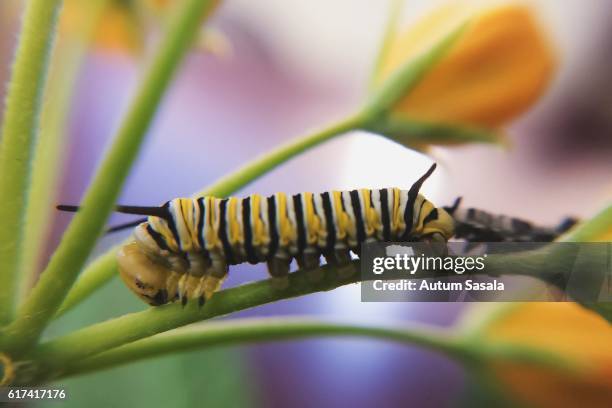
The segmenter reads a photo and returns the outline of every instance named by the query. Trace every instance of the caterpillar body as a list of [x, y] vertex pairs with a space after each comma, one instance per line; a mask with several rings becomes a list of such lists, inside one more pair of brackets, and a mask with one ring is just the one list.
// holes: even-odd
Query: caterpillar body
[[[118, 206], [117, 211], [150, 216], [135, 228], [133, 241], [123, 246], [118, 252], [117, 258], [121, 277], [129, 288], [144, 301], [155, 306], [179, 300], [184, 304], [191, 299], [197, 299], [201, 306], [217, 291], [228, 272], [228, 266], [245, 262], [254, 263], [265, 262], [276, 286], [287, 286], [290, 263], [294, 257], [301, 269], [313, 269], [319, 266], [322, 255], [328, 263], [337, 265], [340, 271], [350, 269], [351, 251], [358, 255], [361, 243], [372, 241], [407, 241], [428, 240], [445, 243], [453, 235], [454, 221], [443, 208], [437, 208], [418, 192], [420, 187], [435, 169], [435, 164], [408, 190], [392, 188], [324, 192], [319, 194], [303, 193], [290, 196], [280, 192], [266, 198], [256, 194], [243, 198], [221, 198], [209, 197], [173, 199], [160, 207], [138, 207]], [[61, 206], [65, 210], [75, 210], [77, 207]]]

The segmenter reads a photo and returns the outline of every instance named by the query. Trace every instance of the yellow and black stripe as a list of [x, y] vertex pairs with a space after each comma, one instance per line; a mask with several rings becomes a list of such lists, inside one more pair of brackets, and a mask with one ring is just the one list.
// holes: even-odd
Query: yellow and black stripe
[[420, 187], [434, 170], [435, 165], [408, 190], [392, 188], [324, 192], [319, 194], [305, 193], [289, 195], [280, 192], [266, 198], [256, 194], [243, 198], [223, 198], [207, 197], [174, 199], [159, 207], [135, 207], [119, 206], [118, 211], [150, 215], [135, 228], [134, 241], [119, 250], [118, 261], [121, 275], [128, 287], [148, 303], [157, 305], [180, 299], [183, 303], [190, 299], [199, 299], [201, 304], [217, 290], [228, 271], [228, 266], [245, 262], [256, 263], [267, 262], [269, 272], [278, 286], [287, 285], [290, 261], [295, 258], [301, 268], [312, 269], [319, 265], [321, 256], [329, 263], [337, 265], [340, 271], [350, 270], [351, 251], [359, 255], [361, 243], [373, 241], [413, 241], [427, 239], [446, 242], [453, 234], [454, 228], [453, 220], [444, 209], [437, 208], [419, 193]]

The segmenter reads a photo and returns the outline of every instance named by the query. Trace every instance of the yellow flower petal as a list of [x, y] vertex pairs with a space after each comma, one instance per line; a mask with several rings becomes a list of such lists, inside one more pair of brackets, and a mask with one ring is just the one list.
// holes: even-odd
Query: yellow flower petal
[[[544, 91], [552, 76], [555, 64], [553, 54], [548, 44], [529, 9], [516, 5], [507, 5], [487, 11], [474, 18], [466, 31], [449, 52], [419, 83], [412, 91], [397, 104], [393, 112], [426, 121], [453, 123], [488, 128], [497, 128], [530, 107]], [[429, 47], [445, 33], [465, 20], [467, 11], [457, 6], [443, 8], [420, 22], [403, 35], [399, 36], [390, 44], [388, 52], [381, 63], [379, 81], [384, 79], [406, 61]]]
[[612, 400], [612, 326], [599, 315], [574, 303], [539, 303], [535, 302], [518, 305], [490, 325], [483, 335], [488, 342], [509, 344], [518, 344], [541, 349], [549, 353], [555, 353], [576, 364], [579, 369], [575, 372], [567, 372], [548, 367], [539, 367], [518, 362], [502, 361], [492, 362], [493, 371], [508, 392], [523, 402], [542, 407], [608, 406]]
[[487, 339], [493, 341], [500, 341], [526, 344], [530, 346], [542, 348], [569, 358], [583, 362], [608, 361], [612, 366], [612, 326], [603, 318], [597, 314], [571, 302], [532, 302], [519, 305], [511, 311], [490, 325], [486, 332]]

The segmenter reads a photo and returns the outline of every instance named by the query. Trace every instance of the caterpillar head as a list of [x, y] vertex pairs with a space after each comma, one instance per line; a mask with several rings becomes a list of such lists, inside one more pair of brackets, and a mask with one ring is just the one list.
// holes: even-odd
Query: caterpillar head
[[[159, 207], [128, 206], [120, 205], [116, 206], [116, 211], [128, 214], [148, 215], [150, 221], [162, 231], [162, 235], [152, 229], [164, 244], [165, 249], [160, 248], [156, 242], [156, 238], [147, 232], [150, 223], [145, 219], [139, 220], [111, 227], [107, 232], [112, 232], [135, 226], [135, 241], [121, 247], [118, 252], [117, 259], [121, 278], [125, 283], [137, 296], [150, 305], [157, 306], [173, 301], [177, 298], [177, 272], [185, 272], [187, 262], [183, 256], [171, 256], [168, 245], [176, 249], [177, 245], [168, 228], [167, 221], [171, 218], [170, 207], [170, 201]], [[67, 205], [58, 205], [57, 209], [62, 211], [75, 212], [79, 210], [79, 206]]]
[[148, 304], [155, 306], [161, 305], [168, 302], [173, 298], [168, 295], [167, 282], [172, 271], [166, 266], [154, 261], [147, 256], [136, 242], [132, 242], [120, 248], [117, 255], [117, 259], [121, 278], [132, 292]]

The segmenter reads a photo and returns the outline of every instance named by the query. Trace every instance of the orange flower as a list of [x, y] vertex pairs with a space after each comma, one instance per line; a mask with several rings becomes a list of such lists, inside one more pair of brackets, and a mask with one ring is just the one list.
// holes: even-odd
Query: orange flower
[[112, 51], [132, 54], [141, 52], [144, 41], [142, 30], [142, 24], [132, 4], [117, 0], [96, 0], [89, 2], [84, 2], [80, 0], [66, 0], [60, 18], [60, 33], [68, 38], [75, 38], [90, 35], [89, 31], [93, 29], [92, 35], [94, 45], [99, 48]]
[[388, 115], [394, 120], [406, 119], [432, 123], [457, 125], [469, 128], [496, 130], [510, 121], [526, 110], [543, 94], [553, 74], [555, 65], [551, 48], [530, 10], [524, 6], [508, 5], [477, 12], [461, 4], [443, 8], [423, 19], [403, 34], [390, 39], [387, 50], [381, 58], [375, 84], [380, 86], [407, 62], [422, 54], [467, 20], [467, 26], [446, 52], [407, 93], [394, 103]]
[[127, 5], [120, 5], [112, 7], [107, 7], [104, 14], [101, 18], [94, 37], [94, 43], [99, 47], [103, 49], [133, 53], [139, 53], [142, 51], [144, 42], [144, 34], [141, 29], [142, 22], [138, 19], [137, 14]]
[[[93, 42], [98, 48], [115, 52], [134, 54], [138, 54], [142, 52], [150, 22], [163, 26], [171, 12], [172, 7], [176, 4], [176, 0], [141, 0], [134, 2], [127, 2], [123, 0], [94, 0], [90, 2], [84, 2], [80, 0], [66, 0], [60, 23], [61, 32], [69, 36], [75, 36], [82, 35], [84, 26], [93, 18], [97, 18], [93, 33]], [[208, 31], [204, 30], [201, 41], [207, 51], [216, 51], [221, 48], [219, 34], [215, 33], [209, 36]], [[218, 7], [221, 1], [216, 1], [213, 10]]]
[[576, 370], [567, 371], [520, 362], [503, 360], [491, 363], [492, 370], [503, 385], [505, 390], [520, 402], [539, 407], [574, 407], [578, 406], [599, 407], [609, 407], [612, 400], [612, 328], [606, 320], [597, 314], [574, 303], [534, 303], [512, 304], [509, 310], [485, 329], [482, 335], [486, 342], [522, 345], [559, 355], [563, 359], [576, 366]]

